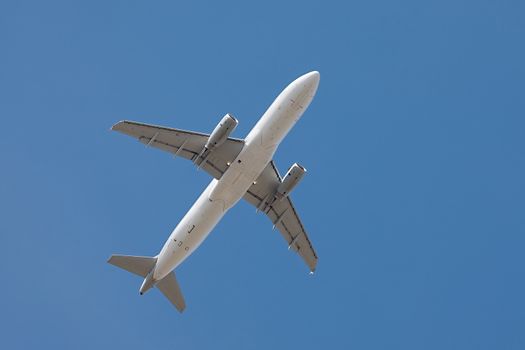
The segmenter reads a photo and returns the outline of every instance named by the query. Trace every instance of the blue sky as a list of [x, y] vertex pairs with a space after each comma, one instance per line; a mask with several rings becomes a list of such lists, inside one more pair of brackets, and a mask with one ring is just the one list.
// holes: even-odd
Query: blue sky
[[[525, 160], [525, 90], [524, 3], [520, 1], [371, 1], [343, 2], [301, 1], [293, 2], [49, 1], [1, 1], [0, 6], [0, 160], [0, 230], [1, 258], [0, 325], [2, 348], [89, 349], [170, 347], [184, 349], [224, 348], [235, 349], [299, 348], [304, 349], [525, 349]], [[282, 171], [297, 161], [310, 171], [292, 196], [320, 258], [317, 272], [313, 277], [267, 220], [243, 202], [231, 210], [201, 247], [177, 271], [189, 308], [181, 315], [155, 290], [139, 298], [140, 279], [105, 263], [111, 253], [153, 255], [210, 180], [188, 163], [108, 130], [113, 123], [126, 119], [209, 132], [227, 111], [241, 120], [234, 136], [244, 137], [279, 92], [293, 79], [315, 68], [322, 74], [317, 98], [277, 151], [275, 161]]]

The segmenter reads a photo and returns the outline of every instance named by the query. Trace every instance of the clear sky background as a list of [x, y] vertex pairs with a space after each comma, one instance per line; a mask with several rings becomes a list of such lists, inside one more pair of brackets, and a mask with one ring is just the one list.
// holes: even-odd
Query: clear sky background
[[[7, 349], [145, 349], [149, 348], [218, 349], [525, 349], [525, 3], [521, 1], [311, 1], [191, 1], [1, 1], [0, 6], [0, 275], [0, 347]], [[188, 307], [181, 316], [157, 290], [138, 296], [141, 279], [105, 263], [110, 254], [155, 255], [173, 229], [211, 179], [189, 163], [108, 130], [123, 118], [210, 133], [224, 113], [231, 112], [241, 121], [233, 136], [244, 137], [276, 96], [293, 79], [313, 69], [322, 73], [318, 94], [304, 116], [281, 145], [274, 159], [282, 172], [297, 161], [310, 171], [292, 196], [320, 258], [314, 277], [266, 219], [244, 201], [231, 210], [201, 247], [177, 271]]]

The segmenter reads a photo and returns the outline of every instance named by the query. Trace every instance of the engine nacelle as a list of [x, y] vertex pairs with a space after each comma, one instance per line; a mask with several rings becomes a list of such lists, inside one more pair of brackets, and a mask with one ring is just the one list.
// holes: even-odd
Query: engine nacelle
[[211, 134], [205, 146], [206, 150], [211, 150], [220, 146], [226, 140], [236, 127], [238, 123], [237, 119], [230, 114], [226, 114], [215, 128]]
[[277, 190], [276, 197], [280, 199], [287, 197], [293, 189], [300, 181], [306, 173], [306, 169], [300, 165], [295, 162], [289, 169], [284, 177]]

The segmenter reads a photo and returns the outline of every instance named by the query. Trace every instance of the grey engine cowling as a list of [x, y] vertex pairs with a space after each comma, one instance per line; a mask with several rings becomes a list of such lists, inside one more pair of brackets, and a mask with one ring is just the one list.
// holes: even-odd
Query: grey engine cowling
[[289, 169], [277, 189], [276, 198], [281, 199], [287, 197], [290, 193], [297, 185], [301, 180], [306, 173], [306, 169], [300, 165], [295, 162]]

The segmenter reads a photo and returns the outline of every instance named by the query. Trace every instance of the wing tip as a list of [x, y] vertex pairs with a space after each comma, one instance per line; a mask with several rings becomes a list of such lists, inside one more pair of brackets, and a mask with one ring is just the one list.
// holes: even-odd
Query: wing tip
[[119, 131], [121, 126], [124, 124], [128, 123], [128, 121], [126, 120], [122, 120], [118, 122], [111, 126], [110, 131]]
[[179, 312], [180, 313], [182, 314], [185, 310], [186, 309], [186, 305], [184, 303], [184, 305], [180, 307], [176, 306], [175, 307]]

